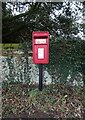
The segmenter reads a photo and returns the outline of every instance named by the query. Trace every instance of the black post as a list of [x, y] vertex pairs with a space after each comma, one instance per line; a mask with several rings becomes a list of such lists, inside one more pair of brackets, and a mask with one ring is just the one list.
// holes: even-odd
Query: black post
[[42, 81], [42, 73], [43, 65], [41, 64], [39, 64], [39, 90], [42, 91], [42, 86], [43, 88]]

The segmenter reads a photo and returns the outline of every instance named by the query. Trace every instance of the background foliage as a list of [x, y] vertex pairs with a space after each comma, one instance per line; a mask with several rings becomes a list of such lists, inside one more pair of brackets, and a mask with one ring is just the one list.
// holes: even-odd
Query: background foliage
[[[77, 2], [67, 2], [61, 3], [63, 2], [49, 3], [26, 3], [28, 2], [22, 3], [18, 2], [20, 3], [9, 2], [5, 3], [3, 1], [2, 6], [2, 13], [3, 33], [3, 43], [23, 43], [24, 47], [28, 49], [24, 49], [25, 52], [24, 53], [29, 53], [25, 51], [27, 51], [29, 49], [31, 49], [31, 37], [32, 31], [49, 31], [50, 35], [50, 64], [46, 65], [45, 66], [48, 71], [52, 77], [52, 81], [56, 83], [56, 82], [63, 81], [67, 82], [68, 81], [68, 83], [76, 81], [81, 83], [80, 77], [85, 85], [85, 63], [84, 59], [85, 51], [85, 41], [78, 37], [76, 37], [77, 34], [82, 31], [82, 24], [77, 22], [79, 15], [82, 11], [83, 3]], [[73, 10], [72, 8], [72, 4], [73, 5], [75, 6]], [[27, 64], [26, 69], [28, 69], [28, 65]], [[16, 13], [19, 12], [19, 13], [17, 16]], [[68, 76], [70, 76], [68, 80]], [[28, 47], [25, 46], [28, 45]]]

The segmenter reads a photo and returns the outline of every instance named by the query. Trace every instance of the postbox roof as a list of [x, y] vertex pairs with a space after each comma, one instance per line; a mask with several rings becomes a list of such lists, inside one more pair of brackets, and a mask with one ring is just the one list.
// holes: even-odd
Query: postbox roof
[[47, 31], [33, 31], [33, 36], [48, 36], [49, 34], [49, 32]]

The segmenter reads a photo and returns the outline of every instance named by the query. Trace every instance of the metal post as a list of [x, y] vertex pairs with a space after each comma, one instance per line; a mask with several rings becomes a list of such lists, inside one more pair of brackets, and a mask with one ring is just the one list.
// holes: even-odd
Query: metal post
[[42, 73], [43, 65], [41, 64], [39, 64], [39, 90], [42, 91], [42, 86], [43, 88], [42, 81]]

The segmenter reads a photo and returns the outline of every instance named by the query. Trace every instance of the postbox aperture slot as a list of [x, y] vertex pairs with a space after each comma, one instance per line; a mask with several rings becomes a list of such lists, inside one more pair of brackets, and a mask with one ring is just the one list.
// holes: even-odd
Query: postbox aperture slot
[[48, 38], [48, 36], [34, 36], [34, 39], [39, 39], [39, 38], [43, 39], [44, 38]]

